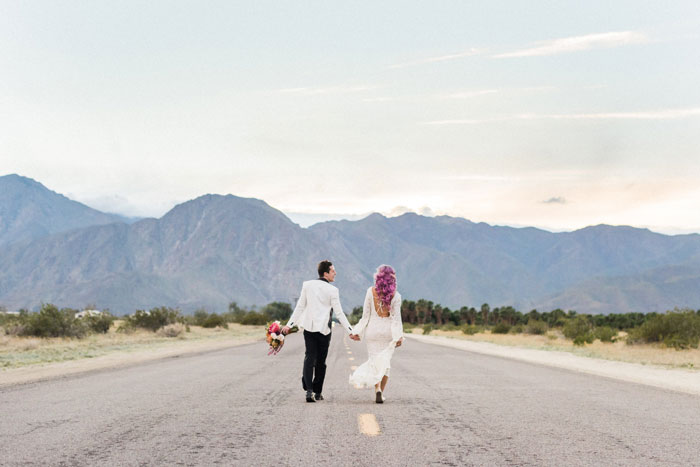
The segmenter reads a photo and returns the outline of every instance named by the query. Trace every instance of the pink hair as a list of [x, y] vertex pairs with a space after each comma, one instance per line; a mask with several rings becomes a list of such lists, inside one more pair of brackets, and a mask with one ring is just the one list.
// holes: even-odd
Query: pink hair
[[396, 283], [395, 270], [390, 266], [386, 265], [382, 265], [377, 268], [377, 271], [374, 276], [375, 282], [375, 289], [383, 305], [389, 308], [392, 300], [396, 292]]

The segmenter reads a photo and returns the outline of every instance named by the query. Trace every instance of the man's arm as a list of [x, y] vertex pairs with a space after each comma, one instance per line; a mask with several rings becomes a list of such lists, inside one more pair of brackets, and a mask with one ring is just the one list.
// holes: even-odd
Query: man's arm
[[332, 311], [333, 312], [343, 328], [345, 329], [353, 340], [359, 340], [359, 336], [353, 333], [352, 327], [342, 309], [339, 298], [339, 293], [336, 288], [333, 292], [331, 299]]
[[291, 316], [286, 325], [282, 330], [282, 334], [288, 334], [289, 331], [296, 323], [306, 306], [307, 301], [306, 296], [306, 287], [304, 283], [300, 295], [295, 308]]

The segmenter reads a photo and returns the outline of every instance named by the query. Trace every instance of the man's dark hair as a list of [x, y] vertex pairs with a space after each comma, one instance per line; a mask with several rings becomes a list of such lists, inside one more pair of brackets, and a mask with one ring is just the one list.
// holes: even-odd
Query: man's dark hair
[[318, 274], [320, 278], [323, 278], [324, 274], [330, 272], [330, 267], [334, 264], [328, 260], [324, 260], [318, 263]]

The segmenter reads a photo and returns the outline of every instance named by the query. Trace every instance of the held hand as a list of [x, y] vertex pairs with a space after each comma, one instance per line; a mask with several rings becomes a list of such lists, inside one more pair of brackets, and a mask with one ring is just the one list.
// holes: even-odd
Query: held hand
[[399, 339], [396, 343], [396, 347], [400, 347], [401, 346], [403, 341], [403, 337]]
[[349, 338], [356, 341], [360, 341], [360, 336], [357, 334], [350, 334]]
[[284, 326], [281, 331], [283, 335], [287, 335], [289, 333], [290, 329], [290, 327], [288, 326]]

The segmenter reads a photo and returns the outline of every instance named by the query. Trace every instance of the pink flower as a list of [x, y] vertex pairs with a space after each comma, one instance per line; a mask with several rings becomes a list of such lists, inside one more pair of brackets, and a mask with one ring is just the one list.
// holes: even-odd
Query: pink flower
[[280, 330], [280, 326], [278, 322], [276, 321], [270, 325], [270, 326], [268, 330], [271, 333], [275, 334], [279, 334]]

